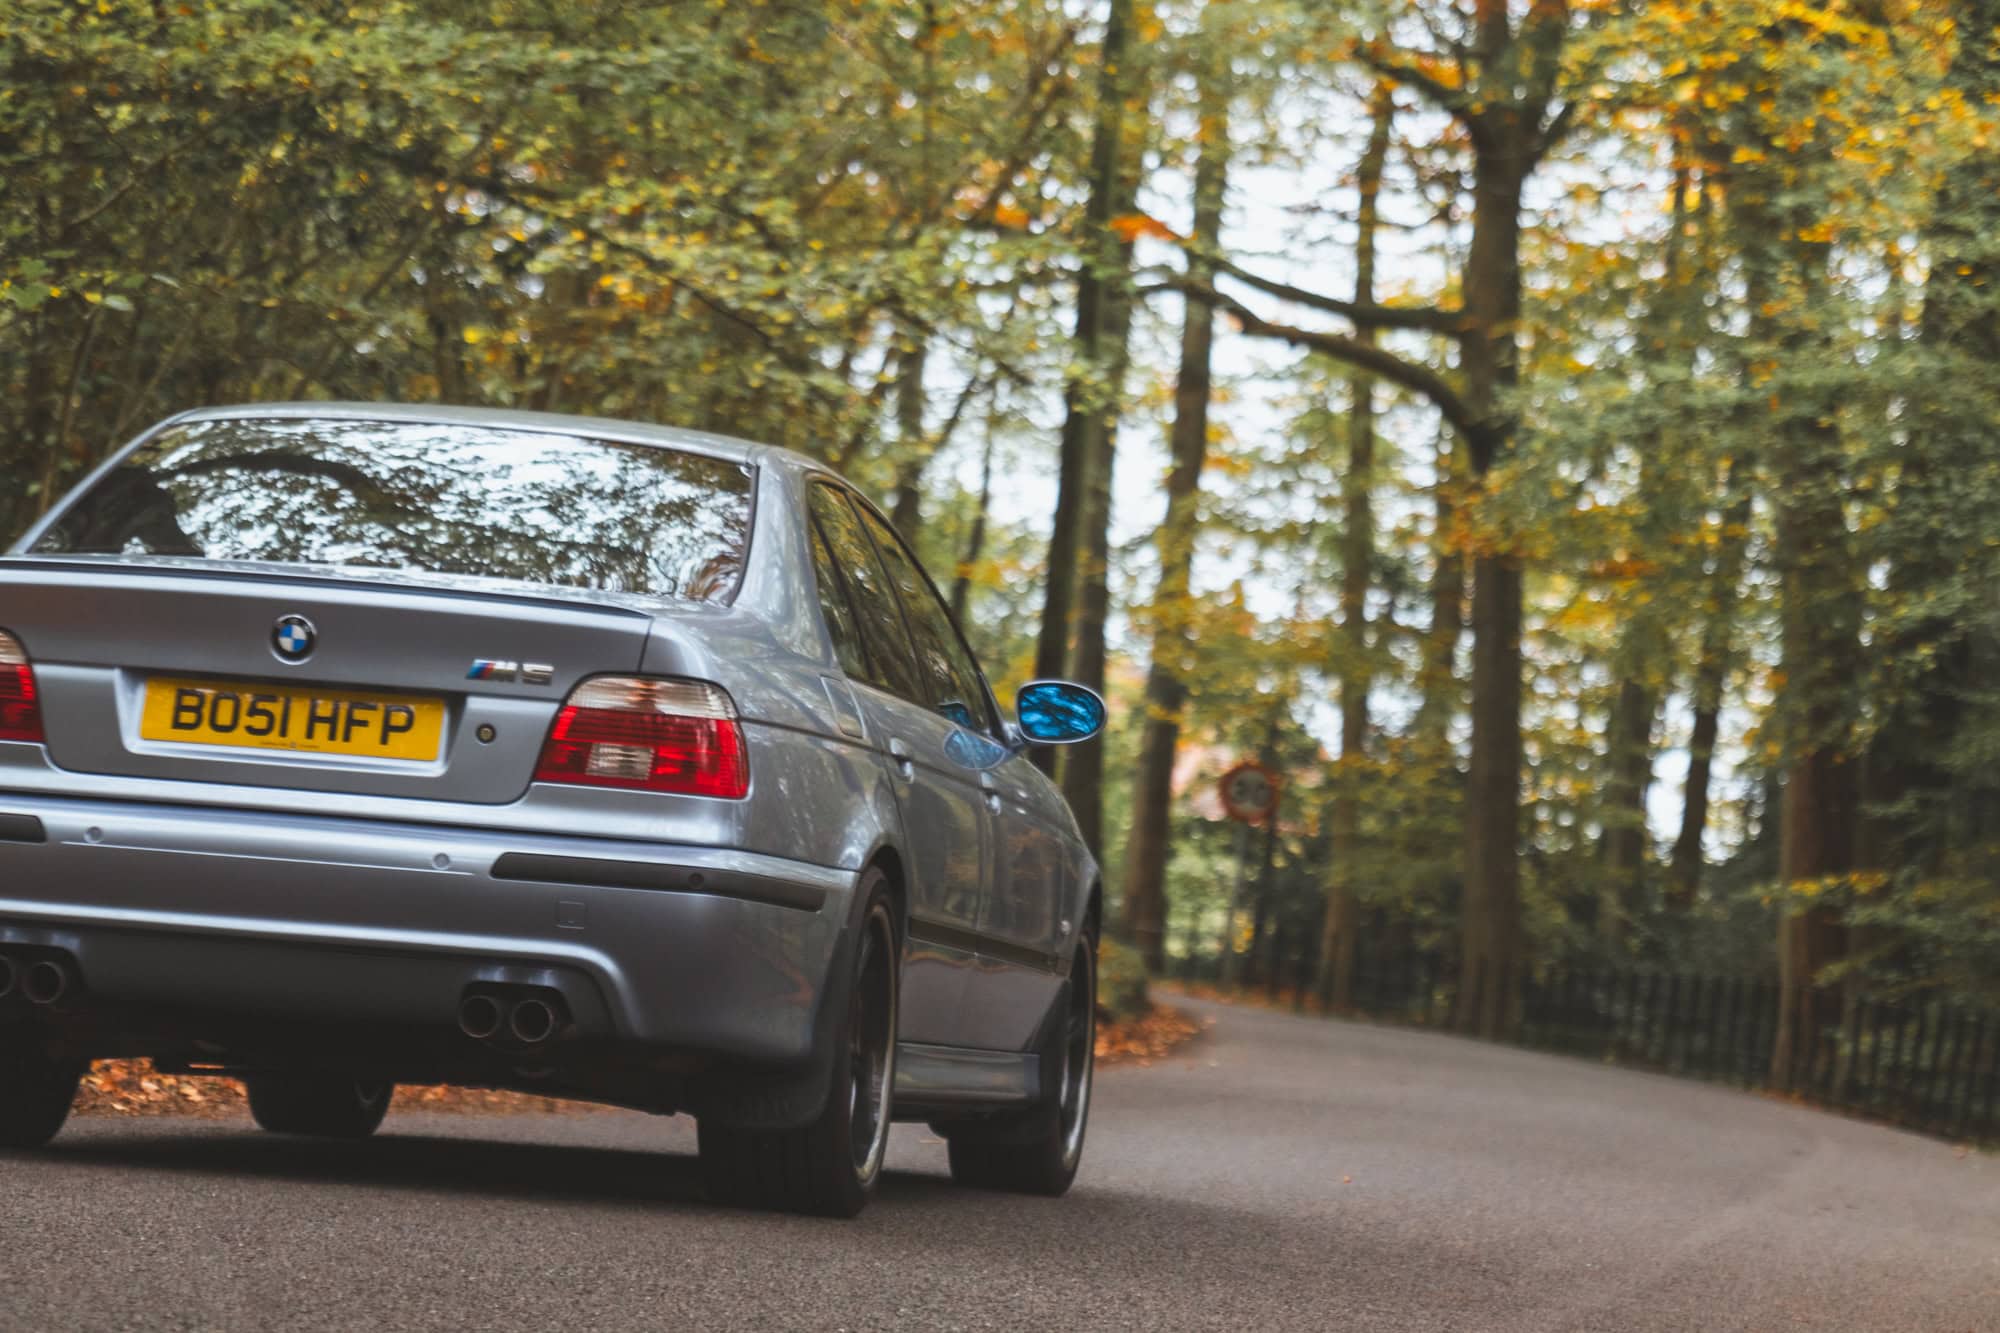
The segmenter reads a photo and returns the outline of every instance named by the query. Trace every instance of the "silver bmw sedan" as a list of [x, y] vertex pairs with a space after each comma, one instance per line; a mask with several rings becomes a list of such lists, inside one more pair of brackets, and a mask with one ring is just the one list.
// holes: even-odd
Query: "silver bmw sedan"
[[1007, 720], [930, 579], [880, 513], [836, 474], [797, 454], [716, 436], [606, 420], [462, 409], [313, 404], [192, 411], [152, 428], [62, 501], [0, 561], [0, 1146], [35, 1147], [58, 1133], [90, 1059], [149, 1056], [160, 1069], [241, 1077], [258, 1123], [272, 1132], [358, 1138], [376, 1130], [396, 1082], [512, 1088], [697, 1117], [704, 1178], [719, 1200], [837, 1215], [857, 1213], [878, 1180], [891, 1120], [927, 1120], [949, 1141], [953, 1175], [973, 1186], [1061, 1194], [1076, 1175], [1091, 1093], [1099, 873], [1059, 792], [1025, 756], [1029, 745], [1089, 740], [1105, 721], [1098, 696], [1062, 681], [1026, 685]]

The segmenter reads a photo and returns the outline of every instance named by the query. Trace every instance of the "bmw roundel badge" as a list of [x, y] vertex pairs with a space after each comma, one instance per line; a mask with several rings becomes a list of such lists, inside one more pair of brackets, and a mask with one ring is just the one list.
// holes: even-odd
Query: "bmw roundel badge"
[[311, 655], [316, 645], [317, 633], [310, 621], [299, 615], [286, 615], [276, 620], [272, 634], [272, 649], [280, 659], [287, 662], [301, 662]]

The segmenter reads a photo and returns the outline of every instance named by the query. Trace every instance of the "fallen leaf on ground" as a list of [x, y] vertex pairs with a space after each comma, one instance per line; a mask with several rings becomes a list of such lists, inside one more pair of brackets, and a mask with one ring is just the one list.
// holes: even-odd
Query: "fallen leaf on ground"
[[1097, 1032], [1096, 1053], [1099, 1061], [1108, 1064], [1135, 1062], [1143, 1067], [1164, 1056], [1196, 1035], [1203, 1028], [1180, 1011], [1165, 1005], [1156, 1004], [1146, 1013], [1137, 1019], [1101, 1024]]
[[[240, 1081], [232, 1078], [160, 1074], [146, 1060], [96, 1061], [83, 1081], [75, 1107], [78, 1115], [134, 1117], [171, 1115], [215, 1119], [242, 1117], [248, 1114], [247, 1097]], [[1156, 1005], [1146, 1014], [1134, 1020], [1101, 1024], [1097, 1034], [1097, 1058], [1107, 1064], [1133, 1062], [1149, 1066], [1213, 1023], [1198, 1024], [1171, 1006]], [[605, 1109], [594, 1104], [494, 1089], [427, 1086], [398, 1088], [393, 1109], [454, 1113], [539, 1114]]]
[[[75, 1109], [78, 1115], [145, 1116], [190, 1116], [213, 1119], [248, 1115], [247, 1097], [239, 1080], [209, 1076], [166, 1075], [154, 1072], [148, 1060], [96, 1061], [82, 1083]], [[547, 1113], [603, 1109], [591, 1104], [499, 1090], [432, 1086], [397, 1088], [394, 1109], [476, 1113]]]

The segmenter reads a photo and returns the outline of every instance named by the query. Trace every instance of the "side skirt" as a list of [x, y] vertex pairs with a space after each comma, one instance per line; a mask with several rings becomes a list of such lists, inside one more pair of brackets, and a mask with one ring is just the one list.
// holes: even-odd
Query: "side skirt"
[[1008, 1052], [906, 1043], [898, 1044], [893, 1109], [897, 1120], [928, 1120], [941, 1113], [1008, 1109], [1030, 1105], [1040, 1096], [1040, 1056], [1033, 1052]]

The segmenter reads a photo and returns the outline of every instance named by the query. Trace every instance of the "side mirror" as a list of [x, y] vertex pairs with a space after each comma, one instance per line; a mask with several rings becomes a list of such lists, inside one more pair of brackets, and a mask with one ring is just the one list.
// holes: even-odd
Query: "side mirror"
[[1025, 684], [1016, 695], [1016, 707], [1020, 731], [1026, 741], [1036, 744], [1073, 744], [1091, 740], [1104, 729], [1108, 710], [1101, 696], [1086, 687], [1065, 681], [1041, 680]]

